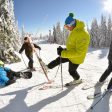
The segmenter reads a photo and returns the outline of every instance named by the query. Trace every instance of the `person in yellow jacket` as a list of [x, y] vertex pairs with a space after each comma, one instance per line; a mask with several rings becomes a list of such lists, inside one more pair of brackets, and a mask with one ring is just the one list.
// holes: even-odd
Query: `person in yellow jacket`
[[84, 22], [81, 21], [73, 18], [73, 13], [69, 13], [69, 16], [66, 18], [64, 27], [68, 30], [70, 31], [70, 35], [68, 37], [66, 41], [66, 49], [63, 49], [60, 45], [57, 49], [57, 52], [59, 56], [59, 57], [54, 60], [47, 65], [49, 69], [51, 69], [55, 67], [60, 64], [60, 56], [61, 58], [61, 63], [69, 62], [69, 70], [68, 70], [70, 74], [73, 78], [74, 80], [69, 83], [66, 84], [66, 86], [72, 85], [74, 84], [81, 83], [80, 75], [78, 74], [77, 69], [79, 66], [79, 65], [83, 63], [87, 52], [88, 50], [90, 40], [90, 36], [88, 32], [86, 31]]

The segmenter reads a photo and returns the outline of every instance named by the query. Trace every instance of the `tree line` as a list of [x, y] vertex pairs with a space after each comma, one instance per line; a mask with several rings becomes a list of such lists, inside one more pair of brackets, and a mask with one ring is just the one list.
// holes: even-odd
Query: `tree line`
[[[92, 21], [90, 28], [88, 26], [87, 29], [89, 32], [91, 40], [90, 42], [90, 46], [93, 47], [97, 48], [108, 47], [110, 46], [110, 43], [112, 39], [112, 22], [111, 17], [110, 15], [107, 19], [104, 15], [101, 15], [101, 18], [99, 22], [95, 17]], [[58, 23], [52, 27], [54, 28], [51, 30], [49, 30], [49, 35], [47, 36], [48, 40], [48, 42], [53, 43], [62, 44], [60, 45], [64, 44], [62, 45], [66, 44], [66, 40], [69, 34], [69, 32], [65, 29], [63, 28], [62, 30], [61, 27], [60, 22], [56, 22]]]

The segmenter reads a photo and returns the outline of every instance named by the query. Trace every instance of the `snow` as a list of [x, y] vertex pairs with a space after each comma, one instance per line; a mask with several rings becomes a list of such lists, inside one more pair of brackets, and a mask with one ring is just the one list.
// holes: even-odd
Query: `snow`
[[[92, 100], [87, 100], [87, 95], [93, 94], [93, 93], [97, 91], [102, 91], [102, 93], [107, 86], [108, 85], [103, 85], [102, 88], [93, 88], [86, 90], [82, 90], [81, 88], [86, 84], [91, 85], [89, 84], [93, 84], [97, 82], [99, 78], [105, 70], [108, 64], [107, 56], [108, 54], [108, 49], [94, 49], [90, 48], [88, 52], [84, 63], [79, 66], [78, 71], [84, 81], [85, 82], [75, 87], [63, 88], [63, 90], [60, 88], [54, 89], [40, 90], [38, 89], [44, 85], [41, 85], [47, 81], [44, 74], [40, 71], [40, 67], [35, 55], [34, 58], [35, 62], [34, 65], [38, 71], [34, 72], [33, 71], [33, 76], [32, 78], [27, 80], [23, 79], [18, 79], [16, 83], [4, 88], [0, 88], [0, 112], [112, 112], [112, 99], [111, 94], [106, 95], [104, 99], [93, 109], [95, 110], [89, 110], [90, 106], [96, 102], [99, 98]], [[40, 55], [44, 62], [47, 64], [58, 56], [56, 52], [56, 50], [59, 45], [53, 44], [39, 44], [42, 49], [40, 53]], [[51, 85], [61, 85], [61, 79], [60, 68], [59, 70], [56, 78], [54, 78], [55, 75], [58, 67], [55, 68], [49, 71], [48, 75], [50, 79], [54, 79], [56, 81]], [[72, 81], [72, 79], [69, 74], [68, 71], [68, 63], [64, 64], [63, 65], [63, 76], [64, 84], [68, 82]], [[9, 67], [14, 70], [18, 71], [25, 68], [23, 61], [22, 62], [8, 65], [5, 66]], [[24, 54], [22, 56], [24, 57], [26, 65], [28, 60]], [[107, 80], [108, 82], [111, 77], [110, 75]], [[18, 55], [21, 57], [20, 53]]]

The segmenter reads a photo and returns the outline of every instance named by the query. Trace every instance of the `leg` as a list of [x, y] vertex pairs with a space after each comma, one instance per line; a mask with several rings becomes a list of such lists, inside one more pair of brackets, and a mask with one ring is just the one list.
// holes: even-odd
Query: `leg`
[[105, 72], [103, 73], [99, 80], [99, 82], [101, 82], [105, 81], [108, 76], [109, 76], [112, 71], [112, 62], [109, 61], [109, 65]]
[[107, 89], [109, 89], [107, 90], [112, 89], [112, 77], [109, 83]]
[[16, 78], [20, 78], [20, 72], [16, 72], [11, 70], [7, 73], [8, 78], [11, 80], [16, 80]]
[[32, 69], [33, 68], [33, 64], [34, 60], [33, 62], [33, 56], [27, 56], [29, 60], [28, 66], [30, 66], [28, 67]]
[[9, 79], [6, 74], [7, 73], [3, 73], [0, 77], [0, 86], [5, 86], [9, 80]]
[[[57, 58], [48, 64], [48, 68], [51, 69], [55, 67], [60, 64], [60, 57]], [[64, 63], [70, 61], [66, 58], [61, 58], [61, 62]]]
[[18, 72], [15, 72], [11, 70], [9, 71], [8, 71], [6, 75], [4, 75], [3, 79], [5, 83], [5, 86], [9, 85], [16, 82], [16, 78], [20, 78], [20, 75], [16, 73]]
[[7, 86], [16, 82], [15, 80], [9, 80], [6, 84], [5, 86]]
[[13, 80], [14, 78], [14, 76], [11, 70], [8, 72], [7, 73], [7, 77], [10, 79], [8, 80]]
[[77, 69], [79, 65], [77, 64], [73, 64], [73, 63], [69, 61], [69, 72], [71, 76], [72, 76], [74, 80], [78, 80], [80, 77], [77, 71]]
[[1, 83], [0, 84], [4, 86], [10, 85], [11, 84], [15, 82], [15, 80], [11, 80], [9, 79], [11, 78], [12, 79], [12, 77], [10, 77], [7, 76], [7, 72], [4, 72], [0, 78], [1, 79]]

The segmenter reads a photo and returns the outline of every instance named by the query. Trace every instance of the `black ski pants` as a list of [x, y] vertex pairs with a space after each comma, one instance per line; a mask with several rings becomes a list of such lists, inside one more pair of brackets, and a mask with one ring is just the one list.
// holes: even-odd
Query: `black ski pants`
[[33, 57], [34, 56], [27, 56], [27, 57], [29, 60], [28, 67], [32, 69], [33, 67], [33, 62], [34, 64]]
[[109, 76], [112, 71], [112, 62], [110, 60], [109, 63], [108, 67], [102, 75], [99, 80], [99, 82], [101, 82], [105, 81], [108, 76]]
[[11, 71], [7, 72], [7, 76], [9, 79], [10, 80], [16, 80], [16, 78], [20, 78], [20, 74], [21, 73], [17, 72], [10, 70]]
[[49, 63], [48, 66], [49, 69], [51, 69], [55, 67], [61, 63], [64, 63], [69, 62], [69, 70], [68, 70], [70, 74], [73, 78], [73, 79], [78, 80], [80, 77], [77, 71], [77, 69], [79, 65], [80, 64], [73, 64], [69, 59], [65, 58], [61, 58], [61, 59], [60, 61], [60, 57], [57, 58]]
[[109, 89], [107, 90], [112, 89], [112, 77], [109, 83], [107, 89]]
[[7, 76], [9, 79], [9, 80], [6, 84], [6, 86], [11, 85], [9, 84], [15, 83], [17, 78], [20, 78], [20, 74], [17, 72], [15, 72], [11, 70], [7, 72]]

